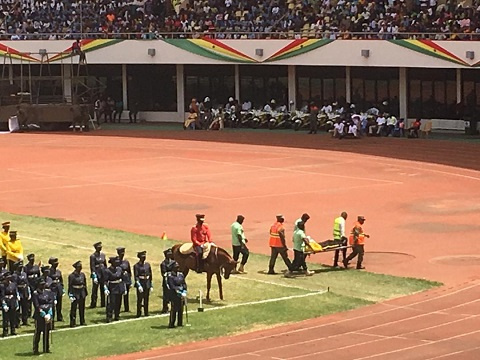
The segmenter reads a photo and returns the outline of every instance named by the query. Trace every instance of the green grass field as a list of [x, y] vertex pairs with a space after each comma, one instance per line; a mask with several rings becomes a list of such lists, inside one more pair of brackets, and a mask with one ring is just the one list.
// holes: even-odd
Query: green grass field
[[[136, 309], [135, 289], [130, 294], [130, 313], [122, 313], [120, 322], [105, 324], [105, 309], [86, 309], [87, 327], [68, 328], [69, 298], [64, 296], [63, 313], [66, 322], [57, 322], [53, 338], [52, 354], [48, 355], [48, 359], [62, 359], [69, 358], [82, 359], [137, 351], [254, 330], [353, 309], [376, 302], [425, 290], [440, 285], [426, 280], [396, 277], [365, 272], [334, 270], [313, 264], [309, 268], [318, 273], [311, 277], [285, 278], [281, 276], [271, 276], [264, 274], [269, 259], [263, 255], [252, 254], [248, 263], [248, 274], [233, 276], [224, 282], [225, 301], [219, 301], [216, 280], [212, 289], [212, 302], [205, 305], [205, 313], [197, 313], [199, 289], [205, 292], [205, 276], [192, 273], [187, 278], [189, 289], [189, 319], [191, 327], [167, 329], [167, 316], [158, 314], [161, 308], [161, 281], [158, 267], [163, 258], [163, 250], [175, 243], [154, 237], [83, 225], [59, 220], [0, 213], [0, 219], [12, 220], [12, 229], [17, 229], [25, 250], [25, 254], [32, 252], [45, 264], [50, 256], [58, 257], [65, 282], [72, 269], [71, 264], [81, 259], [88, 277], [88, 259], [93, 250], [92, 244], [97, 241], [103, 241], [105, 255], [115, 255], [116, 246], [126, 246], [126, 256], [133, 265], [136, 261], [136, 251], [147, 250], [147, 259], [151, 264], [154, 271], [154, 290], [150, 298], [150, 317], [138, 319], [134, 317]], [[31, 355], [33, 326], [19, 328], [19, 336], [0, 340], [0, 359], [19, 357], [28, 359]]]

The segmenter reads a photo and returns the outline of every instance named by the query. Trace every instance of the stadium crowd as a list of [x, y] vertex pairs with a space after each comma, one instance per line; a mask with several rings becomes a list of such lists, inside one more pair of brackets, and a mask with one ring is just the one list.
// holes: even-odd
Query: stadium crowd
[[303, 37], [340, 39], [363, 38], [412, 38], [417, 33], [435, 33], [429, 37], [438, 40], [475, 39], [480, 37], [480, 23], [479, 18], [480, 0], [468, 0], [461, 2], [454, 0], [326, 0], [317, 1], [301, 0], [184, 0], [175, 10], [169, 0], [64, 0], [5, 0], [0, 4], [0, 37], [4, 39], [53, 39], [78, 37], [80, 33], [89, 37], [159, 38], [170, 32], [175, 37], [198, 37], [214, 33], [216, 38], [299, 38]]

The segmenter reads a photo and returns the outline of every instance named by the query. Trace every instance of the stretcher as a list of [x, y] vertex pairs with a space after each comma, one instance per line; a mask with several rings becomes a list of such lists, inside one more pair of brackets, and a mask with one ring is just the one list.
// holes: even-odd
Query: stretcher
[[328, 240], [321, 242], [317, 242], [313, 239], [309, 238], [309, 244], [304, 247], [304, 253], [307, 255], [319, 253], [329, 252], [331, 251], [347, 249], [352, 247], [351, 245], [347, 245], [345, 241], [339, 240]]

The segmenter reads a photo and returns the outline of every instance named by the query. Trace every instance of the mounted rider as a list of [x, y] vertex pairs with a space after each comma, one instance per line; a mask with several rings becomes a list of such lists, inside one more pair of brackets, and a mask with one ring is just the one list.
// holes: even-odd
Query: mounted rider
[[207, 243], [212, 243], [212, 239], [210, 230], [207, 224], [204, 223], [205, 219], [205, 214], [196, 214], [197, 224], [191, 228], [191, 241], [192, 241], [196, 256], [196, 272], [201, 274], [202, 270], [203, 261], [202, 260], [204, 249], [208, 246]]

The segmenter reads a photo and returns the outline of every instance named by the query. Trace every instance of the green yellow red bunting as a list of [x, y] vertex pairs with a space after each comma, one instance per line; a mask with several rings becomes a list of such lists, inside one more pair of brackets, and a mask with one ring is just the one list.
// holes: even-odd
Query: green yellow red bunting
[[[81, 41], [81, 48], [83, 52], [90, 52], [108, 46], [124, 41], [120, 39], [85, 39]], [[50, 62], [57, 61], [66, 58], [70, 57], [72, 54], [72, 50], [73, 44], [72, 42], [72, 46], [57, 54], [49, 59]]]
[[16, 59], [24, 61], [33, 62], [38, 62], [39, 60], [31, 56], [29, 55], [31, 54], [25, 53], [19, 52], [19, 51], [0, 43], [0, 56], [6, 57], [10, 55], [12, 59]]
[[459, 64], [466, 66], [470, 66], [469, 64], [457, 56], [450, 52], [431, 40], [388, 40], [392, 43], [426, 55], [435, 57], [441, 59]]
[[289, 44], [278, 51], [269, 57], [266, 61], [268, 62], [277, 61], [297, 56], [299, 55], [313, 50], [328, 44], [334, 40], [328, 39], [296, 39]]

